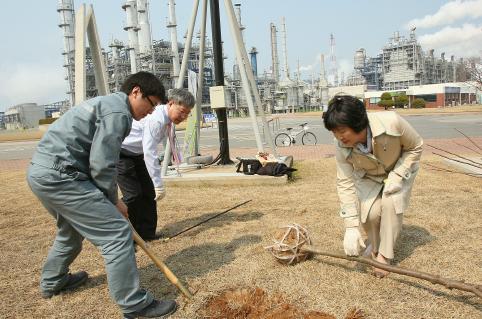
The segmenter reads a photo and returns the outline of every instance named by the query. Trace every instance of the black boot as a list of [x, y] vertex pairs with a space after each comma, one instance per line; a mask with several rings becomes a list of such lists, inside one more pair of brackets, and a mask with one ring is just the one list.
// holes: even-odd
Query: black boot
[[88, 274], [84, 271], [82, 271], [72, 274], [68, 273], [68, 278], [65, 284], [65, 285], [60, 288], [55, 290], [43, 291], [41, 292], [42, 298], [47, 299], [51, 298], [51, 297], [60, 293], [60, 292], [76, 288], [80, 286], [86, 282], [88, 278]]
[[124, 319], [143, 318], [166, 318], [177, 310], [177, 303], [173, 300], [154, 300], [151, 304], [142, 310], [131, 313], [124, 313]]

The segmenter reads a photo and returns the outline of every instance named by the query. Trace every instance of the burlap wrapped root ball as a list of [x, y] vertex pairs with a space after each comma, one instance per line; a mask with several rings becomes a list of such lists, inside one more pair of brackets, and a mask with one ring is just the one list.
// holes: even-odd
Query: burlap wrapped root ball
[[311, 240], [307, 229], [299, 224], [294, 223], [282, 227], [277, 231], [273, 240], [274, 244], [270, 246], [265, 247], [280, 263], [289, 265], [297, 263], [305, 260], [311, 256], [311, 253], [304, 251], [301, 249], [303, 245], [311, 245]]

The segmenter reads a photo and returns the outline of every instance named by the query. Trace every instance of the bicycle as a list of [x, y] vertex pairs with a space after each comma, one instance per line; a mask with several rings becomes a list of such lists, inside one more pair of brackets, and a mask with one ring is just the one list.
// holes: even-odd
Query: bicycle
[[289, 133], [280, 133], [276, 135], [275, 140], [275, 145], [279, 147], [287, 147], [291, 145], [296, 143], [296, 137], [301, 134], [302, 134], [301, 140], [303, 145], [316, 145], [317, 141], [316, 137], [314, 133], [307, 131], [309, 130], [308, 123], [304, 123], [299, 125], [302, 128], [298, 131], [293, 131], [292, 132], [293, 128], [285, 128]]

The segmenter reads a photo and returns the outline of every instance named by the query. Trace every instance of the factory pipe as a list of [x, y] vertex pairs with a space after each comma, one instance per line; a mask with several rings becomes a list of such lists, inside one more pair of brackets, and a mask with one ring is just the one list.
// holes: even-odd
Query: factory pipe
[[179, 76], [180, 68], [179, 51], [178, 46], [177, 33], [177, 29], [175, 9], [175, 0], [169, 0], [168, 7], [169, 5], [169, 21], [167, 27], [170, 31], [171, 45], [172, 56], [173, 72], [173, 84], [175, 85]]

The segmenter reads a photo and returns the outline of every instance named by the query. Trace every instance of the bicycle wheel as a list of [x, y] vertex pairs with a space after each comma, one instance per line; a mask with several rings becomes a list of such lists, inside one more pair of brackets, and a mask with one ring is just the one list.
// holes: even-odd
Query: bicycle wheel
[[289, 135], [285, 133], [281, 133], [275, 136], [275, 145], [279, 147], [287, 147], [291, 145], [291, 139]]
[[302, 144], [305, 145], [316, 145], [317, 141], [316, 136], [311, 132], [305, 132], [302, 137]]

